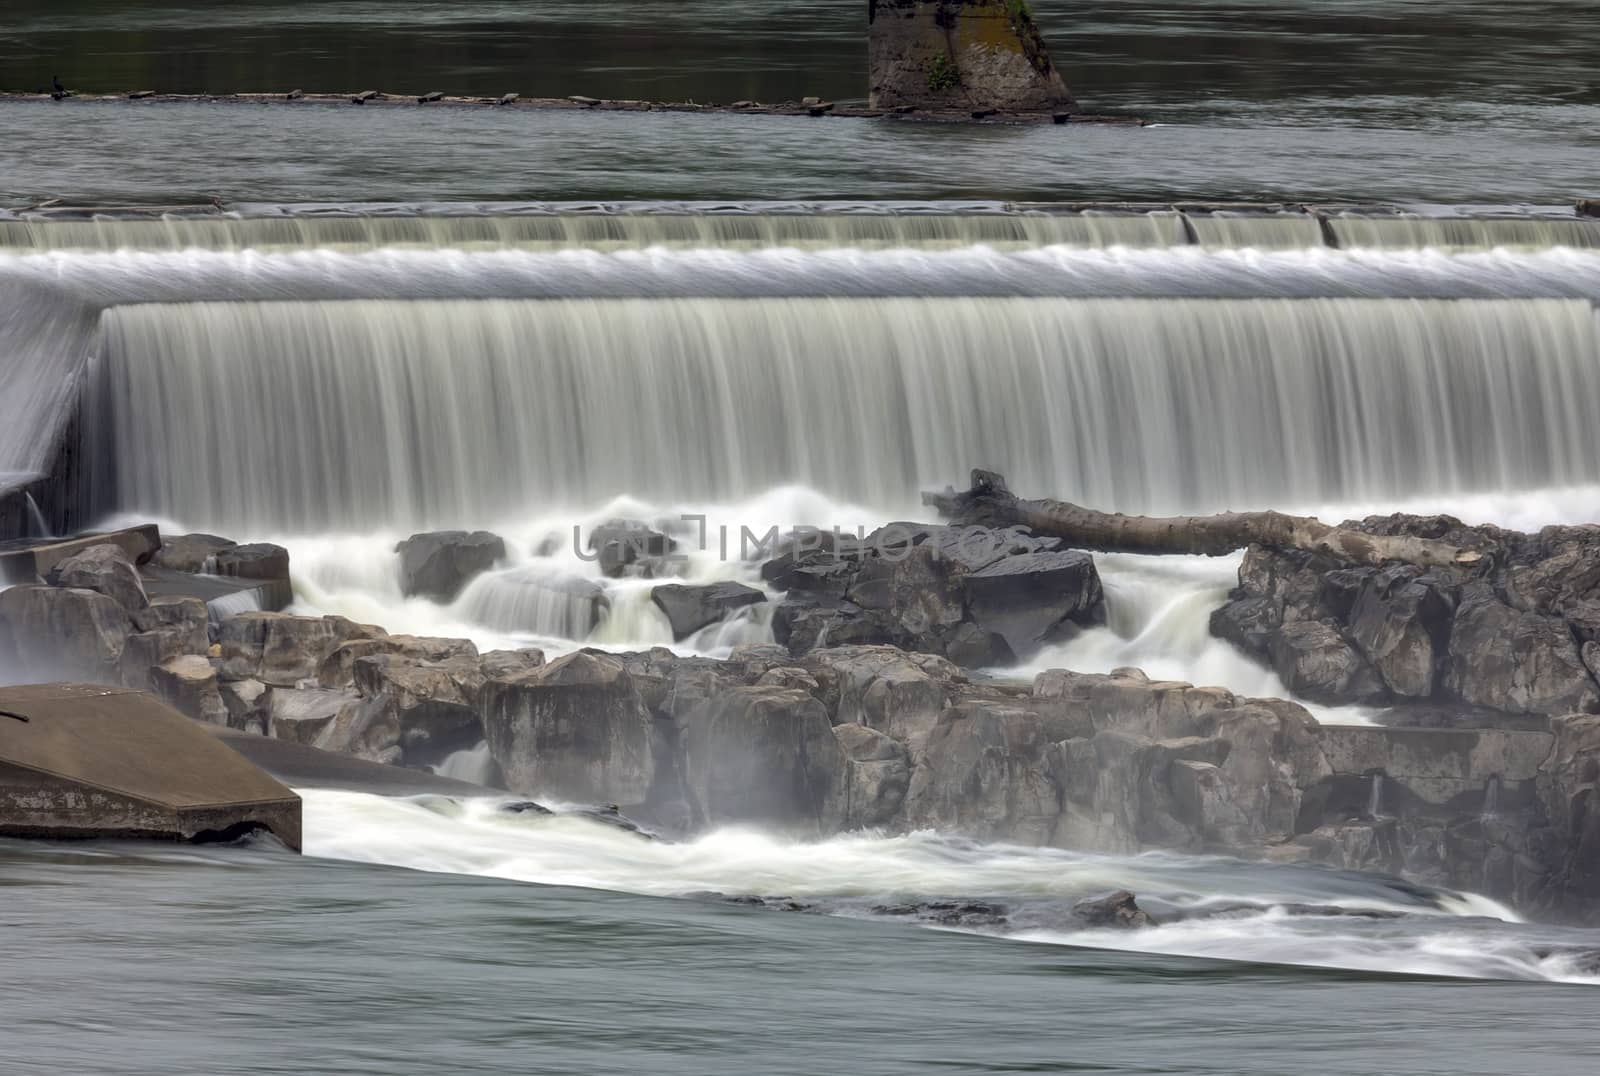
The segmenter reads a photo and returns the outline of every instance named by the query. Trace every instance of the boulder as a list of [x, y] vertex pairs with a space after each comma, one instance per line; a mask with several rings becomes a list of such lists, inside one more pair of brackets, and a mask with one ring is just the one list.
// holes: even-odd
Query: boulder
[[380, 757], [384, 751], [364, 751], [354, 737], [347, 737], [343, 743], [329, 743], [336, 721], [343, 715], [348, 716], [360, 706], [360, 700], [349, 692], [315, 688], [278, 688], [271, 692], [267, 733], [274, 738], [307, 745], [321, 746], [377, 761], [395, 761], [391, 758]]
[[170, 570], [194, 574], [211, 571], [210, 562], [211, 558], [224, 551], [236, 548], [237, 542], [210, 534], [196, 533], [184, 535], [165, 537], [152, 562], [157, 566]]
[[415, 534], [395, 547], [400, 559], [401, 590], [406, 597], [422, 596], [443, 604], [451, 603], [472, 579], [491, 568], [506, 557], [506, 546], [503, 538], [487, 532], [446, 531]]
[[944, 656], [966, 668], [1006, 666], [1079, 628], [1104, 622], [1103, 592], [1092, 560], [1087, 554], [1061, 550], [1059, 540], [1037, 538], [1018, 530], [899, 523], [886, 526], [860, 540], [842, 538], [798, 545], [762, 567], [763, 579], [790, 592], [773, 614], [774, 637], [797, 656], [819, 647], [868, 644], [893, 646]]
[[1093, 559], [1088, 553], [1070, 552], [1040, 552], [1004, 557], [964, 577], [968, 617], [979, 630], [1002, 637], [1015, 656], [1025, 659], [1037, 652], [1042, 645], [1067, 637], [1078, 628], [1105, 622], [1104, 595]]
[[613, 519], [600, 524], [590, 534], [587, 549], [596, 555], [603, 575], [610, 578], [620, 578], [629, 566], [642, 559], [667, 557], [675, 552], [677, 544], [673, 539], [640, 521]]
[[679, 719], [682, 782], [699, 824], [707, 828], [735, 825], [761, 826], [800, 836], [826, 836], [840, 829], [846, 759], [826, 710], [814, 697], [800, 690], [739, 685], [714, 695]]
[[511, 678], [491, 680], [484, 686], [481, 705], [485, 737], [510, 790], [519, 794], [582, 803], [609, 803], [624, 807], [641, 804], [648, 798], [655, 773], [650, 714], [637, 687], [620, 658], [591, 651], [580, 651]]
[[180, 712], [190, 717], [210, 724], [226, 726], [228, 722], [228, 713], [219, 691], [216, 670], [206, 657], [192, 654], [172, 658], [151, 669], [149, 675], [150, 684], [154, 691]]
[[667, 618], [672, 628], [675, 641], [681, 641], [712, 625], [722, 622], [737, 610], [768, 601], [766, 594], [760, 590], [735, 582], [720, 582], [706, 585], [662, 585], [651, 589], [651, 600]]
[[290, 577], [290, 563], [288, 551], [281, 546], [265, 543], [254, 543], [246, 545], [236, 545], [217, 551], [210, 560], [211, 571], [217, 575], [257, 581], [287, 581]]
[[888, 826], [899, 812], [909, 786], [911, 770], [909, 756], [905, 746], [887, 735], [857, 724], [835, 725], [834, 732], [846, 759], [839, 796], [842, 830], [854, 830]]
[[316, 679], [329, 656], [342, 644], [352, 639], [382, 638], [382, 630], [357, 624], [342, 617], [314, 617], [264, 612], [238, 614], [222, 623], [220, 634], [223, 679], [231, 680], [257, 679], [273, 687], [296, 687], [304, 680]]
[[60, 562], [51, 574], [50, 581], [57, 586], [95, 591], [116, 600], [130, 615], [143, 611], [150, 603], [134, 563], [122, 549], [116, 545], [104, 544], [87, 548]]
[[1104, 897], [1080, 900], [1073, 906], [1073, 916], [1086, 927], [1098, 929], [1135, 929], [1157, 925], [1157, 921], [1137, 905], [1135, 894], [1129, 891], [1121, 890]]
[[1474, 583], [1465, 588], [1454, 618], [1444, 687], [1455, 697], [1467, 703], [1514, 713], [1528, 712], [1555, 715], [1595, 712], [1600, 709], [1600, 688], [1583, 662], [1573, 634], [1563, 619], [1518, 611], [1500, 602], [1488, 584]]
[[120, 684], [121, 662], [131, 624], [127, 610], [114, 599], [94, 590], [21, 584], [0, 591], [0, 664], [11, 664], [33, 680], [84, 679], [103, 684]]

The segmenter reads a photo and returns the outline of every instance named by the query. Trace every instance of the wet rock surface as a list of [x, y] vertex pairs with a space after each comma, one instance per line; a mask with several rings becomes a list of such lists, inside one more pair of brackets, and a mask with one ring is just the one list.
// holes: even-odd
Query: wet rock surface
[[1240, 568], [1238, 587], [1212, 618], [1211, 632], [1272, 665], [1295, 692], [1315, 701], [1333, 704], [1454, 704], [1508, 714], [1553, 716], [1600, 711], [1600, 687], [1591, 664], [1600, 665], [1600, 647], [1593, 645], [1600, 626], [1600, 527], [1562, 526], [1527, 534], [1490, 526], [1470, 527], [1449, 516], [1392, 515], [1343, 524], [1369, 533], [1437, 539], [1484, 555], [1476, 567], [1425, 570], [1408, 564], [1356, 569], [1321, 555], [1251, 547]]
[[1058, 540], [1034, 538], [1021, 531], [893, 523], [860, 539], [822, 534], [803, 537], [761, 567], [763, 579], [788, 593], [773, 615], [774, 636], [797, 656], [819, 648], [846, 645], [889, 645], [943, 656], [964, 667], [979, 668], [1011, 664], [1082, 628], [1105, 622], [1104, 596], [1092, 556], [1063, 549]]
[[658, 586], [651, 591], [651, 600], [668, 619], [676, 641], [681, 641], [712, 625], [723, 621], [738, 610], [767, 602], [766, 593], [734, 581], [697, 586], [673, 584]]

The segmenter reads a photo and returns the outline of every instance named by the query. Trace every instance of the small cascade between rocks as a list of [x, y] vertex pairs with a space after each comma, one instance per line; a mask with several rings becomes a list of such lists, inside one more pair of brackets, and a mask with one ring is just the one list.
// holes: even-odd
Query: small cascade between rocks
[[1383, 794], [1385, 775], [1380, 772], [1370, 775], [1370, 787], [1367, 814], [1368, 818], [1375, 821], [1383, 818], [1382, 811]]
[[1485, 784], [1483, 805], [1481, 815], [1482, 821], [1487, 821], [1497, 818], [1500, 812], [1500, 803], [1502, 791], [1502, 778], [1497, 774], [1489, 777]]
[[47, 521], [34, 497], [29, 493], [23, 493], [23, 500], [26, 510], [29, 533], [24, 537], [35, 538], [49, 538], [54, 537], [52, 529]]

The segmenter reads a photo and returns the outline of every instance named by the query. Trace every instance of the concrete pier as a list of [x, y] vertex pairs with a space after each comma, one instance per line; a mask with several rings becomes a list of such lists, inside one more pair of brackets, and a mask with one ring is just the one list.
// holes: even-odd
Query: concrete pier
[[192, 721], [146, 693], [94, 685], [58, 683], [0, 689], [0, 836], [60, 839], [134, 838], [185, 841], [224, 840], [265, 829], [296, 851], [301, 847], [301, 801], [292, 791]]

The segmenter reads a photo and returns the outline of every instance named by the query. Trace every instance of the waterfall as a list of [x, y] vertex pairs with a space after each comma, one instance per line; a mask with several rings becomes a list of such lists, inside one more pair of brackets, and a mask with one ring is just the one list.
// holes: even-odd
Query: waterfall
[[1341, 248], [1486, 250], [1498, 247], [1600, 249], [1600, 220], [1561, 215], [1451, 217], [1411, 213], [1202, 210], [1182, 211], [1173, 207], [1078, 209], [981, 204], [966, 208], [910, 203], [890, 207], [756, 203], [727, 205], [664, 204], [622, 207], [554, 205], [479, 207], [254, 207], [231, 213], [99, 214], [86, 217], [0, 215], [0, 252], [181, 251], [281, 251], [319, 248], [349, 252], [393, 248], [492, 250], [634, 250], [655, 247], [736, 249], [955, 248], [978, 244], [1001, 247], [1166, 248], [1197, 244], [1208, 249], [1306, 249], [1326, 246], [1325, 221]]
[[40, 538], [50, 538], [54, 537], [52, 529], [46, 520], [36, 501], [30, 493], [24, 493], [23, 498], [28, 525], [31, 532], [27, 537]]
[[[550, 212], [433, 215], [363, 214], [306, 214], [254, 217], [230, 215], [100, 216], [85, 220], [0, 219], [0, 250], [27, 251], [209, 250], [222, 251], [325, 248], [352, 251], [393, 247], [544, 250], [565, 249], [617, 250], [656, 247], [751, 249], [786, 246], [800, 249], [999, 246], [1170, 247], [1189, 242], [1178, 212], [1111, 213], [794, 212], [746, 211], [720, 212]], [[1234, 233], [1248, 245], [1249, 231]]]
[[1580, 249], [1600, 249], [1600, 219], [1566, 218], [1492, 218], [1397, 216], [1392, 217], [1340, 215], [1328, 219], [1338, 245], [1345, 248], [1434, 249], [1482, 250], [1498, 247], [1542, 249], [1562, 246]]
[[1384, 777], [1383, 773], [1373, 773], [1370, 777], [1370, 789], [1367, 813], [1369, 819], [1378, 820], [1381, 816]]
[[88, 408], [101, 508], [152, 512], [225, 533], [298, 533], [480, 524], [634, 492], [657, 500], [735, 498], [793, 482], [865, 504], [904, 505], [922, 489], [960, 481], [975, 464], [1008, 472], [1017, 487], [1108, 508], [1158, 512], [1392, 499], [1420, 493], [1537, 488], [1591, 481], [1600, 440], [1600, 332], [1587, 301], [1436, 301], [1392, 299], [1108, 300], [953, 298], [947, 299], [683, 299], [156, 304], [109, 309]]

